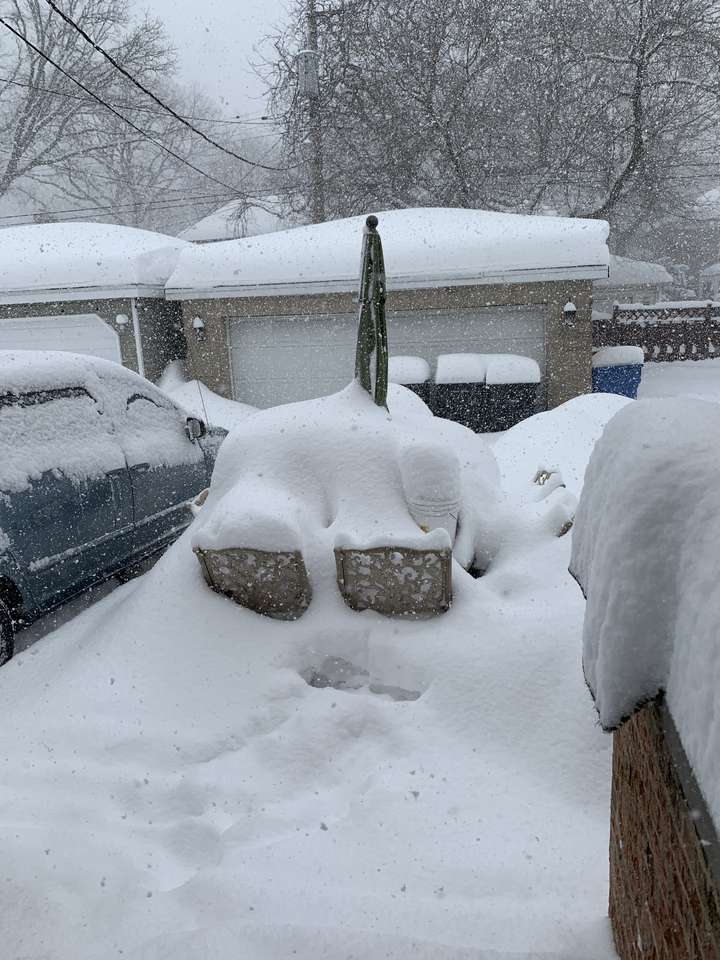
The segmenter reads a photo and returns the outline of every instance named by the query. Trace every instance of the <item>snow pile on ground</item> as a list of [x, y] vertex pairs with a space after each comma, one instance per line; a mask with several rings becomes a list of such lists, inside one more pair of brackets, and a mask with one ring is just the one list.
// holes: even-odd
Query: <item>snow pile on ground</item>
[[[608, 252], [606, 241], [609, 226], [603, 221], [513, 214], [454, 208], [418, 208], [377, 212], [384, 249], [388, 284], [392, 289], [483, 282], [570, 277], [593, 279], [607, 276]], [[186, 247], [166, 287], [169, 299], [180, 299], [190, 293], [195, 296], [223, 296], [231, 291], [238, 296], [254, 296], [277, 293], [356, 290], [360, 249], [366, 219], [366, 215], [295, 228], [251, 238]]]
[[430, 364], [422, 357], [397, 355], [389, 358], [388, 369], [388, 374], [390, 382], [401, 384], [420, 383], [427, 381], [430, 377]]
[[233, 429], [257, 411], [256, 407], [223, 397], [211, 390], [203, 383], [197, 380], [187, 381], [179, 361], [175, 361], [167, 367], [158, 385], [172, 400], [183, 408], [187, 413], [200, 419], [212, 426], [221, 427], [229, 431]]
[[611, 394], [596, 393], [577, 397], [558, 407], [522, 421], [503, 434], [492, 447], [500, 469], [503, 485], [514, 496], [526, 498], [530, 495], [535, 479], [540, 472], [559, 472], [565, 485], [572, 494], [579, 496], [586, 467], [595, 443], [614, 414], [631, 401], [626, 398]]
[[112, 224], [74, 222], [70, 223], [50, 223], [12, 227], [0, 231], [0, 302], [6, 303], [27, 301], [40, 292], [55, 291], [58, 299], [76, 299], [84, 291], [120, 295], [120, 291], [158, 296], [161, 292], [183, 249], [189, 246], [182, 240], [144, 230]]
[[671, 362], [651, 362], [644, 365], [641, 382], [638, 392], [638, 399], [646, 399], [662, 397], [684, 396], [720, 402], [720, 359], [706, 359], [704, 360], [687, 360]]
[[[6, 956], [34, 960], [276, 960], [290, 956], [305, 960], [406, 960], [614, 960], [606, 914], [610, 741], [598, 730], [582, 679], [578, 645], [584, 601], [567, 573], [569, 537], [557, 538], [539, 527], [522, 502], [515, 501], [500, 553], [480, 581], [455, 568], [455, 601], [448, 614], [423, 622], [399, 621], [346, 609], [337, 589], [316, 591], [305, 617], [294, 623], [267, 620], [208, 590], [192, 551], [192, 526], [148, 575], [120, 589], [0, 670], [0, 759], [0, 834], [4, 870], [0, 887], [0, 934]], [[492, 468], [483, 442], [472, 448], [465, 428], [437, 421], [407, 389], [391, 389], [390, 408], [421, 440], [440, 428], [462, 465], [474, 459]], [[593, 423], [568, 409], [584, 451]], [[522, 456], [533, 463], [546, 459], [538, 448]], [[322, 675], [336, 686], [309, 685]]]
[[[442, 507], [441, 513], [454, 513], [463, 534], [458, 543], [459, 559], [466, 566], [477, 556], [486, 559], [498, 520], [496, 481], [497, 469], [482, 440], [469, 430], [451, 431], [455, 443], [446, 442], [444, 422], [432, 417], [417, 397], [394, 399], [410, 392], [395, 384], [388, 400], [389, 411], [376, 405], [355, 381], [337, 395], [261, 410], [234, 431], [220, 449], [209, 495], [193, 535], [193, 544], [203, 549], [242, 547], [264, 550], [302, 550], [312, 580], [335, 580], [334, 548], [395, 545], [418, 549], [437, 549], [451, 546], [451, 539], [441, 526], [425, 533], [408, 508], [408, 502], [415, 502], [421, 515]], [[422, 488], [409, 466], [422, 451], [425, 472]]]
[[720, 458], [713, 440], [720, 429], [720, 409], [713, 403], [677, 399], [636, 402], [620, 412], [608, 425], [591, 458], [576, 523], [571, 568], [588, 597], [584, 634], [584, 669], [604, 728], [613, 729], [644, 702], [666, 689], [670, 710], [716, 821], [720, 825], [720, 602], [719, 521], [716, 507]]

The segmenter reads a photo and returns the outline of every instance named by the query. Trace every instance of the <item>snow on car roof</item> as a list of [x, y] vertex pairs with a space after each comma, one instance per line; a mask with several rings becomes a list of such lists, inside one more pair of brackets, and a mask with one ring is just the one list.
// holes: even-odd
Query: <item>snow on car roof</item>
[[[562, 279], [593, 279], [608, 276], [607, 223], [595, 220], [521, 215], [452, 208], [417, 208], [378, 212], [389, 286], [395, 289]], [[358, 282], [361, 235], [367, 215], [363, 215], [259, 236], [184, 249], [165, 289], [168, 299], [246, 296], [355, 290]]]
[[108, 360], [92, 356], [56, 351], [0, 350], [0, 394], [52, 389], [70, 386], [88, 386], [104, 379], [121, 379], [125, 382], [136, 382], [139, 387], [148, 388], [147, 381], [134, 372]]
[[163, 296], [165, 283], [186, 243], [180, 239], [130, 227], [110, 224], [73, 222], [24, 225], [0, 230], [0, 304], [107, 298], [117, 296]]

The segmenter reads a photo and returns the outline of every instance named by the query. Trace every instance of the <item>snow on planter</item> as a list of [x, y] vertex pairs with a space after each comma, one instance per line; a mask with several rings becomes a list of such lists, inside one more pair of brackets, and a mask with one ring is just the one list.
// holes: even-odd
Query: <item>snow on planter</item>
[[[398, 398], [409, 392], [398, 386], [389, 395], [390, 412], [376, 405], [355, 382], [336, 395], [260, 411], [238, 426], [221, 446], [208, 498], [197, 521], [192, 540], [193, 548], [202, 552], [236, 549], [301, 553], [312, 589], [336, 590], [338, 555], [390, 548], [409, 562], [396, 563], [390, 558], [399, 579], [408, 578], [407, 568], [418, 551], [438, 553], [449, 565], [453, 540], [438, 518], [431, 530], [429, 510], [441, 502], [445, 511], [454, 506], [461, 530], [457, 538], [457, 558], [466, 565], [491, 550], [492, 522], [497, 512], [494, 460], [481, 441], [469, 431], [418, 412], [427, 409], [414, 397], [409, 404]], [[411, 462], [414, 443], [423, 462], [433, 464], [438, 486], [406, 491], [401, 464]], [[446, 438], [450, 434], [464, 444], [462, 467]], [[410, 510], [408, 493], [417, 498], [414, 508], [422, 526]], [[375, 608], [391, 612], [380, 596]], [[388, 585], [389, 598], [395, 588]]]
[[626, 406], [610, 421], [590, 460], [575, 525], [571, 570], [587, 596], [583, 643], [583, 667], [604, 729], [613, 729], [662, 690], [716, 824], [720, 826], [720, 517], [717, 507], [720, 460], [715, 440], [720, 433], [720, 405], [697, 400], [674, 398], [670, 400], [640, 400]]
[[389, 358], [389, 381], [400, 384], [422, 383], [430, 379], [430, 364], [422, 357], [398, 355]]

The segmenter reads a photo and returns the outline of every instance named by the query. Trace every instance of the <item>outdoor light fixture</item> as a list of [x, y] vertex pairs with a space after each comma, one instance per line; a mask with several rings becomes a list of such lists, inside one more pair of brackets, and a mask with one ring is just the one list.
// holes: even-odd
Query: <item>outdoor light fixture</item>
[[563, 309], [563, 320], [565, 325], [570, 327], [574, 326], [577, 314], [577, 309], [574, 303], [568, 300]]
[[205, 331], [205, 322], [201, 317], [197, 316], [192, 320], [192, 326], [195, 332], [197, 341], [201, 342], [205, 341], [206, 336]]
[[124, 327], [129, 323], [129, 319], [127, 315], [121, 313], [116, 315], [115, 320], [116, 325], [120, 327]]

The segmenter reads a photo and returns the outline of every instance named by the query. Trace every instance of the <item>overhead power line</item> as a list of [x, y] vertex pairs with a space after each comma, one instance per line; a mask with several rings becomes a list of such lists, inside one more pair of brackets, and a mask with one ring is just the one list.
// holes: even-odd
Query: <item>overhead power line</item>
[[[229, 119], [194, 116], [183, 116], [183, 119], [218, 124], [245, 126], [264, 126], [281, 123], [283, 121], [266, 116], [255, 118], [240, 119], [238, 114], [237, 119]], [[60, 91], [50, 88], [13, 79], [9, 77], [0, 76], [0, 82], [43, 93], [60, 98], [70, 99], [81, 102], [93, 102], [90, 98], [81, 96], [64, 91]], [[117, 109], [127, 109], [149, 113], [155, 116], [163, 115], [160, 111], [154, 110], [150, 107], [129, 104], [109, 103]]]
[[221, 202], [233, 199], [236, 194], [205, 194], [188, 196], [166, 197], [152, 201], [140, 201], [117, 204], [90, 204], [78, 207], [70, 207], [54, 210], [41, 210], [29, 214], [1, 215], [0, 221], [7, 221], [19, 219], [33, 219], [34, 215], [59, 216], [69, 214], [91, 214], [104, 212], [121, 212], [138, 208], [150, 208], [173, 205], [177, 203]]
[[58, 7], [54, 0], [45, 0], [48, 4], [64, 21], [78, 32], [83, 38], [128, 80], [149, 97], [165, 111], [205, 141], [228, 155], [242, 162], [261, 169], [276, 172], [281, 172], [286, 169], [271, 166], [250, 160], [212, 139], [179, 114], [130, 73], [110, 54], [99, 44], [78, 24], [74, 20]]
[[191, 163], [142, 129], [106, 102], [81, 82], [71, 75], [61, 66], [9, 23], [4, 18], [0, 17], [0, 23], [8, 29], [15, 37], [24, 43], [68, 79], [74, 83], [100, 104], [141, 135], [180, 162], [201, 175], [239, 196], [241, 191], [222, 181]]

